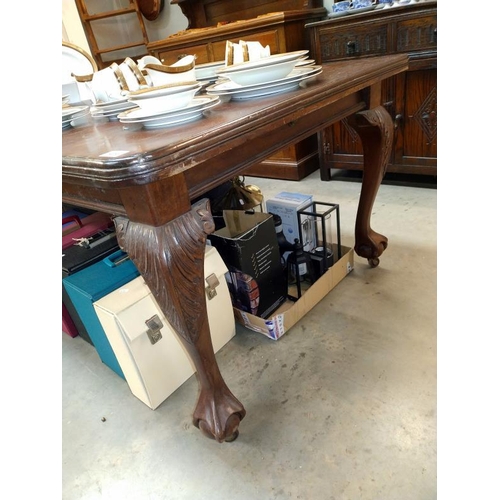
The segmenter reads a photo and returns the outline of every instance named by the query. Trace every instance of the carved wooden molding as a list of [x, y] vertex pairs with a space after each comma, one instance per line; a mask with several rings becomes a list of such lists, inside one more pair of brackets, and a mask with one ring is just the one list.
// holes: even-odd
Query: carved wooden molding
[[131, 257], [153, 293], [159, 305], [173, 328], [189, 343], [195, 343], [199, 334], [200, 317], [206, 312], [203, 275], [206, 236], [216, 229], [209, 208], [208, 200], [202, 200], [188, 213], [160, 227], [131, 222], [127, 218], [119, 216], [115, 218], [115, 222], [119, 244]]

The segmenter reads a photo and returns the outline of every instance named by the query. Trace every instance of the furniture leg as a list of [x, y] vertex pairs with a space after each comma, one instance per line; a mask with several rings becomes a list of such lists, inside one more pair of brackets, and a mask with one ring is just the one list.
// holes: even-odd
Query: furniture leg
[[238, 435], [238, 427], [246, 412], [243, 406], [230, 391], [224, 381], [218, 367], [212, 344], [206, 306], [204, 278], [204, 261], [206, 238], [215, 228], [209, 207], [209, 200], [204, 199], [194, 205], [191, 211], [159, 227], [133, 222], [123, 216], [117, 216], [114, 220], [120, 245], [131, 257], [150, 289], [168, 321], [186, 348], [197, 370], [200, 387], [199, 399], [193, 415], [193, 423], [207, 436], [221, 442], [234, 440]]
[[364, 156], [364, 167], [362, 185], [355, 227], [355, 251], [359, 256], [367, 258], [370, 266], [375, 267], [379, 265], [379, 257], [387, 247], [388, 241], [386, 237], [372, 230], [370, 222], [374, 202], [380, 185], [386, 170], [393, 141], [394, 129], [392, 120], [389, 114], [382, 105], [375, 108], [359, 112], [350, 118], [350, 124], [359, 134], [362, 144]]

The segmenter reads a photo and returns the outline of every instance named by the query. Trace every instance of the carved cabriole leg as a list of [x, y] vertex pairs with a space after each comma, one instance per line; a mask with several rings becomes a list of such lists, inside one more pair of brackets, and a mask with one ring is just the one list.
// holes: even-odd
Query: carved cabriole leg
[[193, 423], [207, 436], [221, 442], [234, 440], [238, 434], [238, 427], [246, 412], [242, 405], [229, 390], [222, 377], [217, 364], [212, 344], [207, 315], [204, 281], [204, 261], [206, 238], [215, 228], [207, 200], [202, 200], [192, 207], [191, 211], [160, 227], [155, 227], [130, 221], [126, 217], [118, 216], [115, 220], [119, 244], [131, 257], [153, 294], [168, 321], [185, 346], [199, 374], [200, 394], [193, 418]]
[[364, 157], [364, 168], [362, 186], [355, 227], [355, 251], [359, 256], [367, 258], [371, 267], [376, 267], [379, 263], [379, 257], [387, 247], [388, 241], [386, 237], [372, 230], [370, 223], [371, 215], [375, 199], [380, 185], [386, 170], [392, 145], [394, 131], [392, 119], [389, 114], [383, 106], [379, 106], [373, 109], [362, 111], [351, 117], [350, 124], [358, 133], [362, 142]]

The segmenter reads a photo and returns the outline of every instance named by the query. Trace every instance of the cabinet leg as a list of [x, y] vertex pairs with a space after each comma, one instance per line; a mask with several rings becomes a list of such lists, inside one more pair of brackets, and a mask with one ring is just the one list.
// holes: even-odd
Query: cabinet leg
[[320, 180], [323, 181], [331, 181], [332, 179], [331, 172], [330, 168], [323, 163], [321, 163], [320, 166]]
[[389, 114], [383, 106], [379, 106], [373, 109], [362, 111], [352, 116], [349, 120], [350, 124], [359, 134], [362, 144], [364, 156], [364, 167], [362, 185], [355, 227], [355, 251], [359, 256], [367, 258], [370, 265], [375, 268], [379, 263], [379, 257], [387, 247], [388, 241], [386, 237], [371, 229], [371, 215], [375, 199], [380, 185], [386, 170], [392, 146], [394, 133], [393, 122]]
[[329, 151], [330, 147], [326, 140], [325, 131], [323, 130], [317, 133], [318, 155], [319, 167], [320, 173], [320, 177], [321, 181], [332, 181], [331, 169], [325, 159], [327, 148]]
[[201, 200], [187, 213], [162, 226], [156, 227], [133, 222], [122, 216], [115, 217], [115, 223], [119, 244], [130, 256], [150, 289], [168, 321], [186, 348], [197, 370], [200, 387], [199, 399], [193, 415], [193, 422], [206, 436], [221, 442], [234, 440], [238, 435], [238, 427], [246, 412], [243, 406], [230, 391], [224, 381], [218, 367], [212, 344], [206, 306], [204, 278], [204, 262], [206, 238], [215, 228], [207, 200]]

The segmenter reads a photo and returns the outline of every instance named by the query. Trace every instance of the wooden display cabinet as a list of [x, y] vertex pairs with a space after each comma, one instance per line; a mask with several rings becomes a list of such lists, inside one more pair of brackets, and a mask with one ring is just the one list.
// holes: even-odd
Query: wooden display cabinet
[[149, 41], [144, 21], [137, 0], [75, 0], [78, 12], [90, 49], [93, 58], [96, 62], [99, 69], [104, 69], [114, 62], [120, 63], [126, 57], [139, 58], [147, 54], [146, 46]]
[[[172, 35], [165, 39], [149, 43], [148, 51], [168, 66], [185, 55], [195, 55], [197, 64], [224, 60], [227, 39], [236, 43], [240, 40], [258, 41], [264, 46], [269, 45], [272, 54], [282, 53], [296, 50], [309, 49], [309, 40], [304, 27], [306, 23], [319, 20], [325, 17], [327, 11], [323, 7], [304, 10], [275, 12], [252, 19], [231, 22], [223, 25], [197, 29], [189, 29]], [[249, 169], [245, 175], [291, 180], [300, 180], [319, 168], [317, 135], [313, 135], [291, 146], [285, 148], [273, 156]]]
[[[383, 82], [383, 104], [394, 119], [395, 133], [393, 147], [387, 168], [388, 172], [437, 176], [437, 1], [422, 1], [415, 4], [386, 9], [376, 9], [365, 13], [353, 14], [307, 24], [306, 28], [310, 37], [311, 56], [320, 64], [338, 60], [377, 56], [396, 53], [408, 53], [410, 59], [409, 70]], [[363, 169], [363, 158], [360, 138], [347, 121], [344, 120], [318, 133], [321, 179], [331, 181], [331, 169]]]

